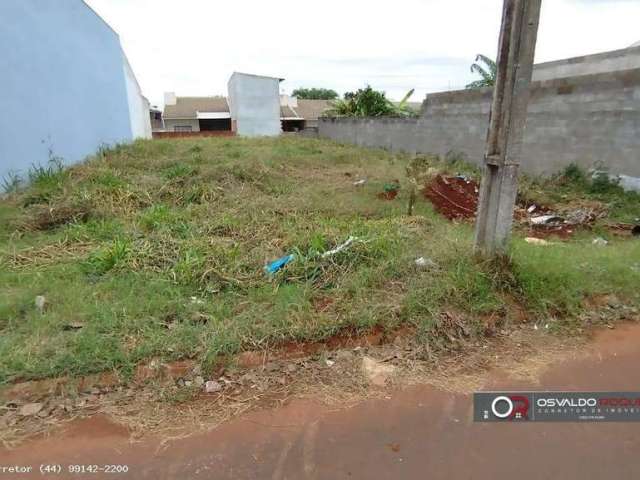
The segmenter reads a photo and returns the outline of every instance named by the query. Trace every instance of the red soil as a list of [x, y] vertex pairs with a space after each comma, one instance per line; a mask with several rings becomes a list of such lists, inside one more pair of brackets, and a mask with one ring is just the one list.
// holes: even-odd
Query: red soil
[[383, 200], [393, 200], [397, 197], [398, 193], [398, 190], [395, 190], [391, 191], [381, 192], [377, 194], [377, 198]]
[[424, 191], [424, 196], [430, 200], [438, 212], [450, 220], [459, 219], [470, 219], [475, 217], [478, 203], [479, 190], [478, 185], [475, 181], [454, 177], [445, 177], [439, 174], [432, 182], [427, 185]]

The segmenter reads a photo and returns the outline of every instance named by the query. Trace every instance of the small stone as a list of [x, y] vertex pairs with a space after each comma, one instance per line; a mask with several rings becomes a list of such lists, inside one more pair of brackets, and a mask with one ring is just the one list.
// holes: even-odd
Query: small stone
[[382, 363], [368, 356], [364, 356], [362, 362], [362, 369], [365, 376], [373, 386], [383, 387], [388, 379], [395, 373], [396, 368], [395, 366]]
[[293, 363], [289, 363], [286, 367], [287, 372], [292, 373], [294, 373], [298, 369], [297, 365]]
[[205, 382], [203, 377], [199, 375], [194, 378], [194, 384], [198, 387], [202, 387], [202, 384], [203, 386]]
[[191, 387], [193, 385], [193, 381], [189, 380], [186, 380], [184, 383], [185, 387]]
[[43, 296], [36, 296], [35, 299], [35, 304], [36, 308], [41, 312], [39, 313], [43, 313], [46, 305], [46, 298]]
[[19, 415], [24, 416], [32, 416], [37, 414], [41, 411], [43, 407], [43, 403], [29, 403], [22, 406], [19, 411]]
[[328, 367], [332, 367], [335, 363], [335, 361], [328, 359], [326, 359], [325, 362], [327, 366]]
[[222, 386], [219, 382], [211, 380], [206, 382], [204, 388], [205, 386], [205, 392], [208, 393], [213, 393], [221, 391], [223, 387]]

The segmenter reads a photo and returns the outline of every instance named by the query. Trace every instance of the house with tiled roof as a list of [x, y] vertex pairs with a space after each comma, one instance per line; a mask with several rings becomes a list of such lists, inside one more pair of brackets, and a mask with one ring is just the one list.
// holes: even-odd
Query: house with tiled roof
[[234, 73], [229, 83], [229, 96], [189, 97], [178, 97], [172, 92], [165, 93], [165, 105], [160, 128], [155, 131], [180, 132], [184, 133], [209, 131], [236, 132], [241, 135], [276, 135], [281, 132], [292, 132], [317, 127], [318, 119], [330, 106], [329, 100], [306, 100], [278, 94], [279, 78], [238, 73]]
[[219, 96], [199, 97], [178, 97], [172, 92], [166, 92], [165, 97], [165, 105], [163, 115], [163, 127], [164, 131], [179, 132], [222, 131], [232, 131], [230, 108], [226, 97]]

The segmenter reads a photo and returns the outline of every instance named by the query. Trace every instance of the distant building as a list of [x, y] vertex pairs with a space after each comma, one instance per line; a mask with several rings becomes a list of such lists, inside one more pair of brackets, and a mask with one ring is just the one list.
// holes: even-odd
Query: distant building
[[[154, 131], [183, 132], [222, 131], [237, 131], [238, 125], [245, 129], [249, 125], [255, 133], [259, 121], [265, 124], [272, 124], [269, 131], [263, 135], [278, 135], [281, 131], [290, 132], [317, 127], [318, 119], [330, 106], [330, 102], [326, 100], [306, 100], [284, 95], [279, 95], [279, 115], [274, 122], [273, 111], [273, 96], [266, 97], [271, 106], [267, 112], [269, 116], [264, 115], [265, 110], [260, 102], [265, 102], [265, 97], [256, 97], [240, 98], [244, 93], [236, 93], [238, 104], [253, 102], [249, 105], [244, 105], [245, 111], [239, 110], [235, 119], [231, 111], [229, 98], [220, 96], [208, 97], [178, 97], [172, 92], [166, 92], [165, 97], [165, 109], [160, 119], [152, 120]], [[240, 135], [256, 135], [244, 132], [238, 131]], [[252, 127], [246, 122], [255, 122]]]
[[214, 131], [232, 130], [231, 116], [228, 103], [226, 97], [177, 97], [172, 91], [165, 94], [165, 104], [163, 116], [163, 129], [167, 131], [176, 132], [187, 132]]
[[1, 0], [0, 5], [0, 87], [3, 99], [0, 120], [0, 178], [14, 173], [23, 175], [30, 165], [45, 165], [51, 156], [57, 157], [67, 164], [77, 162], [94, 153], [101, 145], [128, 142], [139, 137], [147, 138], [151, 136], [149, 104], [142, 94], [139, 85], [123, 51], [117, 33], [81, 0], [50, 1], [34, 0]]
[[300, 99], [286, 95], [281, 95], [281, 118], [283, 131], [295, 131], [318, 127], [318, 118], [323, 115], [325, 111], [331, 107], [331, 102], [328, 100], [322, 100]]

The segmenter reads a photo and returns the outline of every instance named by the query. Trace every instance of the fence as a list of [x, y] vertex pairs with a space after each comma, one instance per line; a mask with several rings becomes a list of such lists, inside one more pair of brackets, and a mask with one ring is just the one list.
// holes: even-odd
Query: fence
[[[573, 162], [585, 168], [606, 167], [611, 173], [640, 177], [640, 69], [618, 71], [533, 82], [523, 151], [522, 170], [533, 175], [548, 175]], [[491, 89], [446, 92], [428, 95], [424, 105], [422, 116], [414, 119], [394, 118], [322, 118], [319, 122], [319, 136], [343, 142], [400, 151], [443, 155], [451, 151], [463, 154], [471, 163], [482, 163], [492, 93]]]

